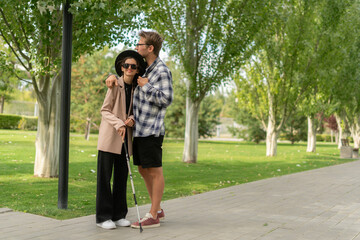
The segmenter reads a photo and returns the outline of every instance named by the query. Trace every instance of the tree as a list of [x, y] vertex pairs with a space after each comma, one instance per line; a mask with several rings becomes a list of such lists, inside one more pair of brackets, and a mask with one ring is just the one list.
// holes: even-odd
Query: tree
[[[346, 9], [346, 14], [343, 15], [340, 21], [337, 33], [333, 38], [334, 46], [337, 46], [338, 52], [337, 57], [338, 61], [334, 67], [332, 80], [334, 84], [331, 90], [332, 107], [338, 124], [339, 135], [339, 139], [343, 138], [343, 131], [349, 129], [354, 141], [354, 147], [358, 149], [360, 142], [360, 91], [358, 87], [360, 83], [360, 74], [359, 70], [360, 64], [360, 43], [358, 33], [353, 30], [360, 27], [360, 1], [349, 1], [350, 3]], [[338, 141], [338, 147], [341, 148], [341, 141]]]
[[348, 83], [346, 84], [348, 88], [343, 90], [347, 97], [345, 110], [346, 116], [347, 121], [351, 135], [354, 141], [354, 148], [359, 149], [360, 145], [360, 90], [358, 86], [360, 85], [360, 40], [357, 34], [350, 30], [354, 27], [356, 28], [360, 27], [360, 10], [360, 4], [358, 0], [353, 6], [349, 15], [347, 19], [344, 19], [344, 23], [346, 24], [346, 37], [348, 37], [350, 43], [347, 53], [346, 59], [343, 63], [343, 71], [341, 75], [341, 79], [346, 79]]
[[236, 123], [243, 127], [228, 127], [229, 132], [235, 137], [245, 139], [243, 140], [255, 142], [257, 145], [260, 141], [265, 140], [266, 134], [261, 124], [252, 114], [252, 113], [247, 110], [245, 106], [245, 109], [242, 104], [238, 104], [237, 93], [233, 90], [227, 98], [223, 110], [225, 114], [234, 119]]
[[[173, 80], [174, 98], [172, 105], [167, 109], [165, 121], [166, 131], [166, 135], [169, 137], [184, 138], [184, 136], [186, 113], [184, 107], [186, 103], [186, 86], [183, 80], [184, 73], [181, 70], [174, 62], [168, 60], [167, 65], [169, 66], [172, 73]], [[199, 136], [204, 138], [212, 136], [215, 128], [218, 123], [220, 112], [222, 107], [222, 103], [218, 92], [214, 96], [210, 95], [205, 97], [201, 105], [199, 113]]]
[[165, 122], [166, 136], [176, 138], [184, 138], [185, 122], [185, 116], [186, 114], [184, 106], [186, 105], [186, 88], [184, 80], [184, 74], [180, 66], [173, 61], [167, 61], [166, 63], [170, 69], [172, 74], [174, 97], [172, 104], [168, 107], [164, 121]]
[[4, 46], [3, 41], [0, 41], [0, 113], [3, 113], [5, 101], [9, 101], [11, 98], [11, 93], [13, 92], [14, 88], [16, 85], [16, 79], [17, 81], [16, 74], [17, 70], [15, 70], [15, 59], [14, 57], [9, 50]]
[[[60, 97], [62, 25], [62, 0], [17, 0], [13, 1], [0, 1], [0, 34], [4, 41], [15, 55], [20, 65], [29, 73], [37, 98], [39, 108], [38, 127], [37, 135], [35, 144], [36, 148], [34, 175], [41, 177], [56, 177], [58, 173], [58, 164], [60, 116]], [[70, 10], [73, 15], [73, 57], [75, 61], [81, 54], [89, 53], [106, 45], [111, 45], [117, 42], [126, 40], [127, 35], [123, 33], [124, 28], [130, 29], [137, 23], [131, 20], [140, 12], [135, 1], [117, 1], [113, 0], [103, 1], [84, 0], [72, 3]]]
[[151, 27], [163, 34], [170, 50], [171, 55], [177, 58], [184, 69], [186, 85], [186, 115], [185, 138], [183, 157], [184, 162], [197, 163], [197, 151], [199, 131], [199, 110], [202, 101], [207, 94], [218, 87], [220, 83], [229, 79], [229, 74], [250, 54], [253, 37], [257, 32], [264, 20], [266, 1], [251, 1], [203, 0], [195, 1], [177, 0], [161, 1], [149, 1], [150, 8], [146, 12], [146, 19]]
[[277, 141], [279, 133], [287, 119], [306, 90], [309, 82], [295, 73], [305, 65], [301, 58], [301, 52], [304, 51], [305, 43], [306, 28], [309, 26], [308, 17], [310, 10], [309, 3], [301, 1], [279, 1], [272, 5], [271, 11], [272, 21], [267, 24], [256, 42], [260, 47], [256, 54], [248, 63], [243, 74], [239, 73], [236, 77], [236, 81], [238, 89], [240, 102], [261, 122], [267, 134], [266, 139], [266, 156], [275, 156], [277, 153]]
[[222, 109], [222, 101], [221, 96], [219, 92], [216, 93], [218, 94], [214, 95], [205, 96], [201, 104], [199, 112], [199, 120], [198, 124], [199, 128], [199, 136], [202, 137], [206, 138], [211, 137], [215, 134], [216, 126], [220, 124], [219, 117], [220, 117], [220, 113]]
[[306, 140], [306, 116], [305, 116], [300, 112], [295, 112], [289, 117], [288, 121], [284, 124], [284, 129], [283, 127], [282, 132], [284, 135], [285, 139], [290, 141], [292, 145], [296, 142], [302, 141]]
[[310, 36], [308, 40], [308, 44], [310, 47], [310, 51], [307, 55], [308, 62], [311, 64], [313, 70], [304, 72], [304, 77], [312, 79], [311, 91], [305, 97], [302, 103], [300, 103], [300, 107], [307, 117], [308, 119], [308, 137], [307, 152], [316, 152], [316, 134], [320, 121], [315, 120], [317, 114], [331, 111], [330, 98], [331, 94], [331, 90], [334, 86], [335, 81], [328, 81], [333, 78], [333, 72], [340, 64], [340, 59], [342, 54], [335, 40], [338, 36], [339, 32], [339, 25], [343, 17], [346, 13], [351, 1], [342, 1], [332, 0], [315, 5], [312, 20], [313, 18], [310, 30]]
[[335, 116], [334, 115], [330, 115], [332, 116], [326, 117], [322, 120], [328, 124], [324, 125], [331, 130], [331, 142], [333, 142], [333, 134], [335, 131], [335, 142], [338, 143], [338, 127]]
[[0, 113], [3, 113], [5, 101], [7, 101], [11, 99], [11, 93], [13, 92], [16, 78], [11, 74], [11, 70], [8, 69], [7, 65], [8, 65], [5, 57], [3, 53], [4, 52], [0, 52]]
[[[248, 63], [244, 73], [239, 73], [236, 79], [240, 95], [241, 103], [245, 105], [262, 124], [267, 133], [266, 144], [267, 149], [266, 156], [275, 156], [277, 152], [277, 139], [280, 131], [290, 116], [303, 100], [312, 93], [316, 84], [317, 76], [316, 69], [320, 66], [315, 61], [319, 53], [318, 48], [320, 37], [314, 37], [314, 32], [317, 32], [318, 24], [313, 24], [320, 20], [317, 16], [320, 10], [329, 5], [335, 9], [340, 5], [339, 1], [315, 1], [294, 0], [290, 1], [273, 1], [269, 11], [272, 21], [267, 23], [258, 38], [256, 38], [255, 46], [259, 49], [254, 57]], [[323, 17], [331, 18], [335, 18], [339, 15], [332, 15], [328, 14]]]
[[104, 84], [104, 80], [110, 72], [115, 72], [114, 65], [116, 54], [114, 51], [110, 51], [107, 47], [102, 50], [98, 51], [91, 55], [87, 54], [81, 56], [77, 62], [73, 65], [72, 72], [72, 78], [71, 110], [71, 117], [75, 120], [86, 123], [81, 125], [85, 133], [85, 139], [89, 140], [91, 126], [95, 123], [99, 123], [101, 119], [100, 109], [104, 99], [106, 91], [106, 87]]

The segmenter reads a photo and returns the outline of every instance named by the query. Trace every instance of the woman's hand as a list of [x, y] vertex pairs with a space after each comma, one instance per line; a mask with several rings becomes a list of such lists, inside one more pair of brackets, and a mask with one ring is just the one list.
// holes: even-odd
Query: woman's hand
[[126, 130], [125, 126], [120, 127], [117, 131], [117, 133], [121, 136], [123, 141], [124, 141]]
[[148, 83], [149, 82], [148, 78], [143, 78], [139, 76], [137, 80], [138, 85], [141, 87]]
[[119, 86], [118, 85], [117, 79], [115, 75], [110, 75], [106, 80], [106, 86], [111, 89], [114, 85], [115, 82], [115, 86]]
[[125, 121], [125, 125], [129, 127], [133, 127], [135, 123], [133, 119], [129, 118]]

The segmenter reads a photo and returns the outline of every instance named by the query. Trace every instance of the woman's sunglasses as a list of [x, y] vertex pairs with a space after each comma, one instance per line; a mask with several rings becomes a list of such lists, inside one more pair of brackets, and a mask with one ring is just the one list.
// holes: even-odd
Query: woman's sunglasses
[[132, 70], [133, 68], [134, 70], [137, 69], [137, 65], [135, 64], [130, 64], [124, 63], [123, 65], [122, 63], [122, 67], [126, 68], [124, 69], [128, 69], [130, 66]]

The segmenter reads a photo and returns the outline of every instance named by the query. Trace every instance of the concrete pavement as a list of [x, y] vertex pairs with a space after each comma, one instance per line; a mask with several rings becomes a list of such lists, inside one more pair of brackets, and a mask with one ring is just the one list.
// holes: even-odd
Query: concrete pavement
[[[137, 229], [125, 228], [118, 228], [114, 230], [106, 230], [96, 227], [94, 215], [61, 221], [53, 219], [21, 212], [15, 212], [9, 209], [0, 209], [0, 239], [42, 239], [46, 240], [59, 239], [85, 239], [89, 240], [108, 239], [118, 239], [135, 240], [144, 239], [163, 240], [167, 239], [186, 240], [190, 239], [205, 240], [230, 240], [234, 239], [245, 240], [296, 240], [336, 240], [360, 240], [360, 161], [353, 162], [249, 183], [188, 197], [165, 201], [162, 205], [165, 211], [166, 217], [160, 228], [146, 229], [140, 234]], [[129, 208], [128, 220], [136, 220], [136, 208]], [[142, 217], [149, 208], [149, 204], [139, 207]]]

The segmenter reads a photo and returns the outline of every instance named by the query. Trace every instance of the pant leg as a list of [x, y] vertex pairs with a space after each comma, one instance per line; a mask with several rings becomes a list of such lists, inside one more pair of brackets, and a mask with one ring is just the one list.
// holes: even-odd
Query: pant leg
[[112, 221], [116, 221], [120, 219], [125, 218], [128, 211], [126, 195], [127, 191], [128, 168], [125, 155], [124, 148], [122, 148], [122, 152], [120, 156], [114, 163], [114, 170], [113, 193], [113, 216]]
[[112, 219], [113, 207], [113, 198], [111, 190], [111, 186], [110, 183], [112, 174], [114, 159], [114, 154], [102, 151], [98, 151], [98, 155], [97, 178], [97, 184], [96, 207], [96, 223], [100, 223]]

